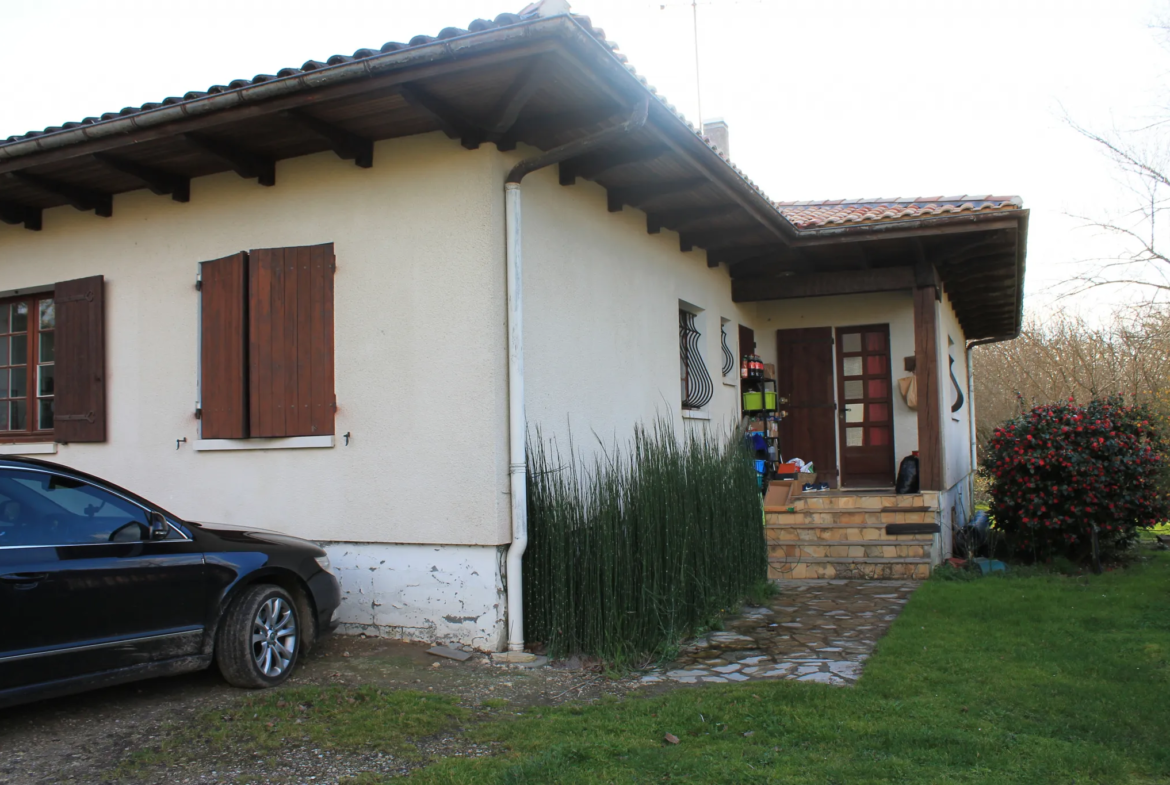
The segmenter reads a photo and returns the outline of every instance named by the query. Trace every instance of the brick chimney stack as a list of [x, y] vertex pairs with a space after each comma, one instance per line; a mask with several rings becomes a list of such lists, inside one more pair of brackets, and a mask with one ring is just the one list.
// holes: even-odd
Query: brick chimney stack
[[730, 159], [729, 140], [729, 131], [728, 124], [721, 118], [714, 118], [703, 123], [703, 135], [709, 138], [712, 143], [726, 156]]

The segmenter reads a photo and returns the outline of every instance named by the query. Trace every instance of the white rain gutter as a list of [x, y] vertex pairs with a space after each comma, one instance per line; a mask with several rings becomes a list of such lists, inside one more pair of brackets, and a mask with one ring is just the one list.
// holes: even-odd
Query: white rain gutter
[[509, 446], [512, 540], [506, 559], [506, 575], [508, 634], [508, 654], [524, 653], [522, 560], [528, 543], [527, 515], [526, 426], [524, 399], [522, 253], [522, 206], [521, 181], [529, 173], [602, 147], [643, 127], [647, 118], [650, 99], [646, 95], [638, 104], [625, 122], [552, 149], [547, 152], [521, 162], [510, 171], [505, 182], [505, 238], [507, 295]]

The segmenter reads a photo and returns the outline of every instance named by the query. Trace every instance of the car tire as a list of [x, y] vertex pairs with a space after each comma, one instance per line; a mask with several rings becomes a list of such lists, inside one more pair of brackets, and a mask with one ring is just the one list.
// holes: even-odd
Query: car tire
[[278, 586], [263, 584], [247, 588], [230, 606], [221, 622], [217, 636], [216, 661], [223, 676], [233, 686], [250, 689], [260, 689], [278, 685], [287, 679], [298, 661], [303, 644], [302, 637], [303, 627], [297, 605], [288, 592]]

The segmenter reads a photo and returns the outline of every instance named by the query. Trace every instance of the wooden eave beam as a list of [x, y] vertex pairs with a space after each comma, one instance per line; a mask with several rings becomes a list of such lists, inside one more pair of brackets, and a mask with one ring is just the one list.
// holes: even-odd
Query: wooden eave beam
[[551, 66], [551, 58], [544, 56], [535, 56], [507, 89], [489, 114], [485, 125], [487, 133], [486, 140], [494, 142], [500, 151], [508, 151], [515, 148], [517, 138], [509, 136], [525, 106], [547, 81]]
[[652, 234], [658, 234], [663, 227], [674, 230], [680, 230], [689, 224], [711, 218], [720, 217], [734, 212], [741, 208], [737, 205], [719, 205], [708, 208], [690, 208], [647, 212], [647, 233]]
[[104, 153], [97, 153], [92, 157], [108, 167], [129, 175], [143, 182], [151, 192], [157, 195], [170, 195], [175, 202], [188, 203], [190, 196], [190, 177], [172, 173]]
[[352, 160], [356, 166], [363, 168], [371, 168], [373, 164], [374, 144], [373, 140], [360, 136], [338, 126], [320, 119], [302, 110], [291, 109], [281, 113], [281, 116], [299, 125], [329, 142], [331, 148], [338, 157], [344, 160]]
[[1016, 239], [1012, 236], [1014, 232], [999, 230], [990, 235], [954, 248], [926, 252], [933, 263], [940, 267], [955, 263], [965, 263], [965, 259], [977, 255], [986, 255], [989, 249], [1001, 249], [1013, 251], [1016, 249]]
[[256, 179], [261, 186], [275, 186], [275, 160], [225, 142], [200, 134], [189, 133], [182, 136], [186, 141], [228, 164], [240, 176], [246, 179]]
[[[742, 237], [743, 233], [757, 229], [758, 225], [753, 224], [748, 226], [736, 225], [726, 227], [705, 229], [700, 231], [680, 232], [680, 244], [684, 245], [701, 247], [711, 250], [717, 250], [728, 247], [734, 247], [734, 242], [737, 237]], [[713, 266], [718, 266], [719, 262], [715, 262]]]
[[790, 246], [778, 244], [766, 244], [750, 246], [733, 247], [708, 251], [708, 259], [716, 264], [725, 263], [734, 264], [738, 262], [769, 256], [778, 256], [790, 251]]
[[469, 120], [453, 107], [416, 84], [404, 84], [399, 87], [400, 94], [413, 106], [431, 116], [439, 125], [441, 130], [451, 139], [458, 139], [465, 149], [477, 149], [486, 137], [486, 131]]
[[0, 222], [11, 225], [18, 225], [23, 224], [26, 229], [37, 231], [42, 229], [42, 209], [8, 202], [0, 202]]
[[911, 241], [915, 254], [914, 277], [914, 284], [916, 288], [934, 288], [937, 297], [941, 291], [941, 280], [937, 270], [927, 257], [921, 239], [916, 237]]
[[670, 182], [621, 187], [607, 189], [607, 206], [609, 212], [620, 212], [626, 204], [637, 207], [645, 203], [664, 196], [692, 191], [709, 183], [706, 178], [688, 178]]
[[47, 193], [64, 198], [71, 206], [80, 211], [92, 211], [100, 217], [112, 217], [112, 194], [102, 192], [21, 171], [7, 173], [8, 177]]
[[758, 257], [729, 264], [729, 271], [733, 278], [765, 278], [779, 273], [788, 274], [846, 272], [882, 268], [872, 268], [857, 259], [813, 259], [804, 254], [791, 250], [783, 258], [774, 255]]
[[[778, 241], [787, 241], [793, 230], [789, 222], [782, 218], [757, 190], [740, 175], [728, 176], [731, 169], [698, 138], [692, 129], [687, 129], [672, 111], [657, 101], [652, 101], [646, 128], [657, 132], [687, 169], [707, 174], [706, 183], [725, 198], [740, 204], [744, 210], [758, 220], [763, 228], [776, 236]], [[591, 40], [588, 46], [566, 48], [563, 55], [567, 63], [565, 67], [589, 82], [620, 105], [628, 104], [631, 91], [638, 93], [647, 89], [608, 52]]]
[[86, 142], [37, 152], [0, 162], [0, 173], [15, 171], [90, 155], [152, 140], [179, 137], [186, 133], [222, 128], [231, 124], [270, 116], [280, 111], [360, 95], [394, 90], [404, 83], [441, 76], [475, 67], [481, 68], [529, 56], [558, 51], [556, 40], [545, 39], [514, 48], [503, 48], [467, 59], [460, 58], [444, 60], [420, 67], [393, 71], [371, 78], [355, 79], [315, 88], [310, 91], [296, 91], [284, 97], [253, 103], [246, 103], [227, 109], [196, 114], [178, 121], [138, 129], [130, 133], [95, 138]]
[[528, 141], [537, 146], [546, 146], [545, 141], [548, 137], [555, 137], [572, 130], [596, 125], [603, 119], [614, 115], [618, 107], [597, 107], [592, 109], [557, 112], [519, 120], [509, 131], [502, 135], [497, 144], [498, 149], [505, 150], [513, 149], [518, 141]]
[[559, 165], [561, 185], [573, 185], [577, 177], [592, 179], [615, 168], [627, 165], [651, 161], [666, 153], [670, 149], [665, 145], [658, 142], [635, 147], [613, 150], [601, 150], [563, 162]]
[[858, 294], [893, 291], [908, 291], [914, 287], [915, 281], [914, 267], [896, 267], [844, 272], [817, 273], [762, 279], [739, 278], [732, 281], [732, 297], [734, 302], [744, 302]]

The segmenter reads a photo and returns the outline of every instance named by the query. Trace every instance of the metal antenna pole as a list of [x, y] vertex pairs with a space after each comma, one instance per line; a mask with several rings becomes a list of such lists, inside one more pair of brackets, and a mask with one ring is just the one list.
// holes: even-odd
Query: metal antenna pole
[[697, 9], [697, 0], [692, 0], [693, 23], [694, 33], [695, 62], [696, 76], [696, 87], [699, 131], [701, 136], [703, 129], [703, 117], [701, 101], [701, 85], [699, 53]]

